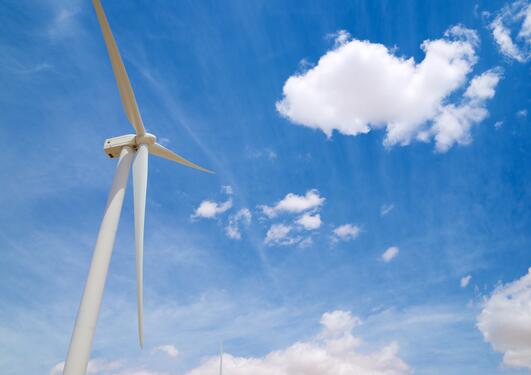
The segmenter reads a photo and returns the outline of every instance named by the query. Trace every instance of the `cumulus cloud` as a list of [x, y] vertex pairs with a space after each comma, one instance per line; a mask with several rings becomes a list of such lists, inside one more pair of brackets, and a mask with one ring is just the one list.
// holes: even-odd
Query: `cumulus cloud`
[[531, 370], [531, 267], [527, 274], [515, 281], [498, 287], [484, 302], [482, 310], [477, 319], [477, 325], [485, 340], [491, 344], [494, 350], [503, 353], [503, 361], [507, 366], [527, 368]]
[[322, 220], [319, 212], [326, 199], [320, 195], [319, 191], [315, 189], [310, 189], [304, 195], [300, 195], [293, 193], [289, 193], [282, 199], [272, 206], [264, 205], [259, 205], [258, 207], [266, 218], [273, 219], [282, 213], [295, 214], [302, 214], [290, 223], [278, 223], [271, 225], [266, 235], [264, 242], [269, 245], [297, 245], [301, 247], [305, 247], [309, 246], [313, 243], [313, 239], [302, 232], [307, 231], [312, 231], [320, 228], [322, 224]]
[[267, 232], [266, 237], [264, 241], [265, 244], [274, 245], [290, 245], [298, 242], [300, 238], [296, 237], [291, 237], [290, 234], [293, 228], [289, 225], [283, 224], [273, 224]]
[[333, 239], [336, 241], [348, 241], [354, 239], [358, 237], [361, 231], [359, 227], [355, 225], [346, 223], [348, 224], [346, 224], [336, 227], [333, 231]]
[[460, 279], [460, 284], [461, 288], [466, 288], [469, 284], [471, 280], [472, 276], [470, 275], [466, 275]]
[[214, 218], [218, 215], [225, 212], [231, 208], [233, 203], [232, 204], [232, 199], [228, 199], [227, 201], [220, 203], [208, 200], [202, 201], [192, 216], [192, 218]]
[[501, 53], [506, 56], [519, 62], [527, 62], [531, 57], [531, 4], [527, 1], [517, 1], [504, 7], [497, 15], [494, 20], [490, 25], [493, 37], [497, 44]]
[[313, 230], [317, 229], [321, 226], [322, 222], [321, 219], [320, 214], [310, 215], [312, 214], [306, 213], [305, 214], [298, 218], [296, 221], [297, 224], [301, 225], [304, 229], [309, 230]]
[[384, 262], [388, 263], [389, 262], [396, 257], [399, 253], [399, 248], [395, 246], [391, 246], [393, 247], [389, 247], [381, 256], [381, 258]]
[[157, 347], [152, 350], [155, 352], [160, 352], [164, 353], [170, 357], [173, 358], [175, 358], [179, 356], [179, 352], [177, 348], [173, 345], [168, 344], [166, 345], [162, 345]]
[[472, 79], [467, 89], [461, 102], [457, 105], [453, 104], [449, 104], [443, 107], [435, 118], [431, 132], [435, 139], [437, 152], [446, 152], [454, 143], [463, 144], [468, 144], [471, 140], [470, 130], [473, 125], [479, 123], [488, 116], [488, 112], [485, 107], [485, 101], [493, 97], [495, 93], [495, 88], [501, 78], [501, 69], [492, 69]]
[[[418, 64], [411, 58], [398, 57], [384, 45], [350, 38], [347, 33], [339, 33], [334, 48], [321, 57], [316, 66], [303, 73], [292, 76], [284, 83], [282, 100], [276, 103], [277, 111], [294, 123], [323, 131], [330, 138], [334, 130], [350, 136], [367, 133], [373, 129], [386, 128], [385, 146], [408, 145], [412, 140], [429, 141], [435, 138], [438, 151], [445, 151], [455, 143], [468, 143], [470, 139], [469, 130], [472, 124], [480, 122], [486, 115], [485, 102], [490, 96], [481, 99], [464, 96], [461, 103], [447, 103], [449, 96], [465, 85], [469, 74], [477, 60], [475, 51], [479, 41], [476, 33], [461, 26], [453, 26], [441, 39], [424, 41], [421, 46], [426, 56]], [[475, 86], [489, 83], [484, 76]], [[494, 84], [489, 87], [494, 90]]]
[[229, 216], [229, 221], [225, 229], [226, 233], [228, 237], [237, 240], [241, 240], [241, 233], [240, 226], [242, 225], [247, 226], [251, 223], [252, 215], [249, 209], [244, 208], [239, 210], [236, 214]]
[[315, 189], [308, 190], [304, 196], [298, 195], [293, 193], [289, 193], [280, 201], [276, 205], [272, 207], [265, 205], [259, 206], [265, 216], [271, 218], [275, 217], [280, 213], [286, 212], [289, 213], [300, 213], [309, 210], [319, 208], [324, 203], [325, 199], [319, 195], [319, 191]]
[[218, 202], [207, 200], [202, 201], [195, 211], [191, 218], [205, 218], [212, 219], [221, 214], [232, 208], [233, 202], [231, 196], [233, 194], [233, 190], [231, 186], [223, 186], [222, 191], [230, 197], [224, 202]]
[[[398, 357], [398, 344], [392, 343], [376, 351], [358, 350], [362, 345], [362, 340], [352, 334], [352, 329], [360, 323], [359, 319], [344, 311], [335, 311], [324, 314], [321, 320], [322, 331], [310, 340], [297, 342], [287, 348], [271, 352], [263, 357], [239, 357], [225, 354], [223, 360], [224, 370], [233, 375], [297, 375], [403, 375], [413, 373], [408, 365]], [[218, 357], [213, 357], [195, 369], [189, 371], [187, 375], [208, 375], [216, 373], [219, 367], [219, 361]]]

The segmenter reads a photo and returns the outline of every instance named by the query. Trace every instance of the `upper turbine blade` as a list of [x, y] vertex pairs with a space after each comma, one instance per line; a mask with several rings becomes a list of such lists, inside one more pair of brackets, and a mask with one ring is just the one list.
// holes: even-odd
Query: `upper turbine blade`
[[138, 320], [139, 342], [141, 347], [143, 347], [143, 258], [144, 236], [144, 224], [147, 186], [148, 164], [148, 145], [142, 144], [138, 147], [133, 164], [133, 182], [134, 204], [135, 232], [136, 258], [137, 286]]
[[99, 0], [93, 0], [93, 2], [96, 12], [102, 31], [117, 83], [124, 108], [127, 116], [130, 122], [136, 130], [137, 135], [141, 136], [145, 134], [145, 129], [138, 108], [132, 87], [127, 74], [114, 38], [103, 9]]
[[149, 150], [151, 154], [177, 162], [186, 166], [200, 170], [204, 172], [210, 173], [214, 173], [214, 172], [199, 166], [191, 162], [176, 154], [170, 150], [157, 143], [149, 145]]

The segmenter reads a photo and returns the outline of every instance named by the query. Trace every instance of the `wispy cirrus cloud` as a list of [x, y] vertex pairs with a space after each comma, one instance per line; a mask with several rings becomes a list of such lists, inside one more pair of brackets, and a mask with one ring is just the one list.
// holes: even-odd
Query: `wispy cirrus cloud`
[[385, 216], [391, 212], [394, 208], [394, 204], [390, 203], [389, 204], [385, 204], [381, 206], [380, 211], [380, 216]]

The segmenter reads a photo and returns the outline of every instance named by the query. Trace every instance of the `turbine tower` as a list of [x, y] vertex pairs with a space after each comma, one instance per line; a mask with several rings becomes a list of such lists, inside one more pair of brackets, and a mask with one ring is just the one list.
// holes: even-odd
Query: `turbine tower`
[[197, 165], [172, 152], [156, 142], [156, 137], [145, 130], [131, 85], [103, 9], [99, 0], [92, 0], [100, 24], [125, 112], [136, 133], [107, 139], [104, 144], [104, 152], [111, 158], [118, 158], [117, 168], [99, 231], [85, 287], [75, 323], [65, 364], [63, 375], [85, 375], [90, 355], [97, 320], [121, 211], [130, 168], [132, 163], [134, 206], [137, 288], [139, 344], [143, 347], [143, 266], [144, 224], [148, 169], [148, 153], [209, 173], [213, 173]]

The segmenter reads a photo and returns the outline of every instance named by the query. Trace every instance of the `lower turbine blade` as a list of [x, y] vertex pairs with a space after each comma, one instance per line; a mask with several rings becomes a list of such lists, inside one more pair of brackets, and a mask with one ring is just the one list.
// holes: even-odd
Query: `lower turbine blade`
[[138, 318], [139, 342], [141, 347], [143, 347], [143, 258], [145, 209], [147, 189], [148, 161], [148, 146], [142, 143], [138, 148], [133, 164], [133, 180], [134, 202], [135, 230], [136, 259]]
[[169, 160], [174, 161], [186, 166], [200, 170], [207, 173], [214, 173], [214, 172], [199, 166], [187, 160], [168, 149], [157, 143], [149, 145], [149, 149], [150, 153], [156, 156], [158, 156]]

